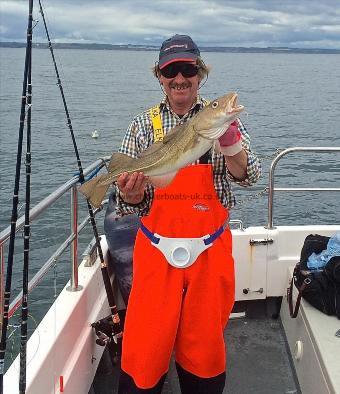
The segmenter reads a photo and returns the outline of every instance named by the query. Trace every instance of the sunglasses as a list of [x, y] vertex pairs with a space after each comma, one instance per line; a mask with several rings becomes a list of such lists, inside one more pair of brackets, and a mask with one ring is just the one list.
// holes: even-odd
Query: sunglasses
[[172, 63], [160, 70], [161, 75], [166, 78], [171, 79], [169, 78], [174, 78], [178, 75], [179, 71], [181, 73], [183, 77], [188, 78], [194, 77], [198, 74], [199, 68], [197, 65], [188, 63]]

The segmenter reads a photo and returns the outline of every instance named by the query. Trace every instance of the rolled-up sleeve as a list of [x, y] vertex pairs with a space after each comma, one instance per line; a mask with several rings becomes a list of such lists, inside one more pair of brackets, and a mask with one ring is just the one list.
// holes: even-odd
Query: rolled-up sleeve
[[[150, 126], [147, 115], [136, 117], [129, 126], [123, 139], [119, 152], [134, 158], [138, 158], [139, 153], [146, 149], [149, 143], [147, 140]], [[143, 200], [138, 204], [127, 204], [120, 196], [117, 184], [115, 182], [116, 194], [116, 213], [118, 216], [122, 216], [130, 214], [135, 214], [141, 217], [146, 215], [149, 213], [153, 199], [154, 193], [154, 189], [152, 185], [148, 184], [146, 187]]]
[[250, 144], [250, 137], [248, 133], [246, 128], [240, 120], [238, 120], [238, 127], [241, 133], [241, 141], [243, 149], [247, 152], [248, 159], [247, 160], [247, 174], [245, 179], [241, 181], [237, 179], [227, 170], [227, 178], [231, 181], [236, 183], [244, 187], [252, 186], [254, 184], [258, 181], [262, 174], [262, 168], [261, 163], [259, 159], [255, 153], [251, 151]]
[[138, 204], [129, 204], [125, 202], [120, 196], [118, 187], [119, 186], [115, 185], [116, 191], [116, 208], [115, 208], [117, 216], [122, 216], [130, 214], [135, 214], [140, 217], [145, 216], [149, 213], [153, 199], [154, 191], [153, 185], [147, 184], [144, 194], [143, 200]]

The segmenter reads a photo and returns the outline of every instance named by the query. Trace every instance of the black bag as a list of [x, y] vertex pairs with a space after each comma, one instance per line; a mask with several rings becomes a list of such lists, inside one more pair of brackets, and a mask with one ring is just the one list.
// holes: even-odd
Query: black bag
[[[325, 250], [330, 237], [323, 236], [315, 234], [309, 234], [305, 240], [301, 252], [300, 260], [295, 267], [292, 280], [290, 286], [287, 290], [290, 314], [294, 319], [297, 315], [300, 303], [302, 297], [306, 300], [313, 306], [327, 315], [336, 315], [340, 320], [340, 256], [335, 256], [331, 258], [322, 270], [310, 270], [307, 265], [308, 258], [313, 252], [318, 254]], [[298, 290], [298, 295], [295, 307], [294, 309], [293, 305], [292, 295], [293, 283]]]

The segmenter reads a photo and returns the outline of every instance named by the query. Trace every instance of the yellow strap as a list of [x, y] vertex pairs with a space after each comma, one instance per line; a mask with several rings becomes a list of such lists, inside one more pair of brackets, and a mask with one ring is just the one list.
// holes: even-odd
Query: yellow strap
[[162, 141], [164, 137], [164, 133], [161, 120], [160, 113], [160, 108], [158, 104], [150, 109], [150, 113], [153, 126], [154, 142]]
[[[160, 113], [160, 107], [161, 106], [157, 105], [151, 108], [150, 109], [150, 114], [153, 126], [154, 142], [162, 141], [164, 137], [164, 133], [161, 120]], [[209, 100], [205, 100], [207, 101], [205, 105], [205, 106], [209, 104], [210, 102]]]

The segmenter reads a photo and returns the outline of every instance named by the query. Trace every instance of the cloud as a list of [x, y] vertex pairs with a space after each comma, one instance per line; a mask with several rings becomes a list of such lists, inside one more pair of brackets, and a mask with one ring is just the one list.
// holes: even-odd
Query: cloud
[[[75, 0], [71, 2], [64, 0], [44, 0], [44, 8], [51, 34], [55, 41], [138, 44], [151, 43], [157, 45], [174, 33], [190, 34], [199, 45], [242, 46], [270, 46], [309, 47], [340, 48], [340, 11], [336, 0], [326, 0], [322, 2], [313, 0], [292, 1], [246, 0], [231, 1], [207, 0], [160, 0], [156, 2], [147, 0], [111, 1]], [[24, 41], [27, 22], [27, 1], [1, 1], [0, 40]], [[41, 21], [34, 31], [35, 41], [46, 41]], [[37, 2], [35, 2], [34, 18], [40, 19]]]

